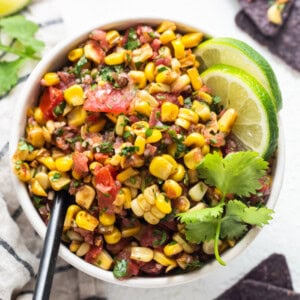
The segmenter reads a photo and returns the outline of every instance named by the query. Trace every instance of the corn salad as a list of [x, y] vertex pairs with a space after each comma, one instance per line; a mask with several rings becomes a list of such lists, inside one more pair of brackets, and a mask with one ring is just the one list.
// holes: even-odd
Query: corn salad
[[[134, 276], [160, 276], [174, 272], [188, 272], [200, 266], [212, 257], [211, 246], [206, 243], [198, 245], [187, 242], [184, 234], [185, 228], [176, 218], [177, 213], [213, 206], [219, 201], [219, 191], [198, 180], [196, 167], [207, 154], [217, 150], [222, 155], [238, 148], [230, 133], [238, 116], [234, 109], [225, 110], [218, 106], [218, 99], [202, 81], [199, 72], [200, 65], [192, 51], [206, 37], [200, 32], [180, 33], [173, 22], [164, 21], [157, 29], [147, 25], [138, 25], [122, 31], [114, 30], [104, 31], [97, 29], [90, 33], [89, 38], [68, 53], [68, 64], [60, 70], [47, 73], [41, 80], [42, 89], [37, 106], [29, 108], [25, 136], [19, 143], [14, 159], [14, 170], [19, 179], [26, 183], [33, 202], [44, 221], [47, 223], [55, 192], [66, 188], [74, 197], [74, 202], [67, 208], [62, 239], [72, 252], [94, 265], [106, 270], [113, 270], [116, 277], [123, 278]], [[233, 246], [235, 242], [225, 240], [220, 243], [220, 251]]]

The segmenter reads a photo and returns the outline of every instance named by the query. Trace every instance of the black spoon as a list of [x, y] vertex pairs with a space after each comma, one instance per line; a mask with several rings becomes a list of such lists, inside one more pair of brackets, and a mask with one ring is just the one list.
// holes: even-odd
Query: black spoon
[[58, 251], [61, 239], [61, 235], [63, 230], [64, 219], [68, 205], [70, 202], [71, 197], [67, 191], [63, 190], [57, 192], [54, 200], [54, 204], [50, 214], [50, 220], [48, 224], [41, 257], [36, 282], [33, 298], [35, 300], [48, 300], [50, 295], [51, 289], [55, 268]]

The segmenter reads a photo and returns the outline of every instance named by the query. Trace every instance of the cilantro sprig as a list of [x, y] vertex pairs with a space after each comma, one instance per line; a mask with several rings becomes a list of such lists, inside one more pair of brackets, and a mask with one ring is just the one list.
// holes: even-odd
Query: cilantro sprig
[[4, 60], [0, 60], [0, 96], [2, 96], [13, 88], [16, 84], [18, 80], [18, 72], [26, 60], [30, 59], [39, 60], [40, 58], [35, 54], [42, 50], [44, 46], [43, 42], [35, 38], [35, 35], [38, 29], [38, 24], [28, 20], [23, 16], [17, 15], [12, 16], [0, 19], [0, 25], [1, 35], [4, 34], [11, 38], [13, 42], [7, 45], [0, 42], [0, 50], [10, 53], [17, 57], [13, 60], [8, 61]]
[[248, 206], [240, 200], [232, 200], [225, 202], [226, 196], [230, 194], [241, 197], [248, 197], [252, 194], [254, 194], [260, 189], [261, 185], [259, 180], [265, 175], [268, 163], [261, 158], [256, 152], [250, 151], [232, 153], [223, 158], [216, 152], [205, 156], [203, 160], [197, 168], [199, 178], [203, 179], [208, 185], [218, 188], [222, 194], [222, 199], [219, 204], [215, 206], [183, 213], [177, 215], [181, 222], [186, 223], [186, 236], [187, 240], [197, 243], [214, 240], [214, 248], [215, 256], [221, 265], [225, 265], [219, 254], [218, 245], [219, 239], [238, 239], [248, 230], [249, 226], [262, 226], [268, 223], [272, 218], [273, 210], [263, 207]]

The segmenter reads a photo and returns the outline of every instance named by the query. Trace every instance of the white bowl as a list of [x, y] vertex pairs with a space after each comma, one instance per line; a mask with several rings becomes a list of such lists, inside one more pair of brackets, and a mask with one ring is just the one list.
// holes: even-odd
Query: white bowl
[[[152, 25], [158, 25], [164, 20], [160, 19], [132, 19], [130, 20], [122, 20], [107, 24], [99, 24], [99, 26], [92, 28], [81, 34], [71, 38], [59, 44], [55, 47], [44, 57], [33, 71], [28, 79], [22, 92], [19, 96], [20, 97], [18, 105], [15, 109], [12, 132], [10, 140], [10, 157], [12, 157], [17, 148], [18, 141], [24, 135], [24, 131], [26, 120], [26, 112], [29, 107], [32, 107], [37, 100], [40, 89], [40, 81], [44, 74], [49, 71], [58, 69], [63, 66], [66, 61], [67, 53], [81, 42], [87, 39], [89, 33], [93, 28], [112, 29], [123, 29], [133, 25], [142, 23]], [[215, 272], [220, 268], [222, 268], [216, 260], [206, 265], [201, 269], [185, 274], [153, 278], [139, 277], [121, 281], [115, 278], [111, 271], [106, 271], [88, 263], [81, 258], [70, 252], [68, 248], [61, 244], [59, 252], [60, 257], [78, 269], [96, 278], [112, 283], [124, 286], [143, 288], [154, 288], [167, 287], [182, 284], [205, 277], [208, 273]], [[44, 239], [47, 228], [32, 203], [25, 185], [21, 182], [13, 175], [13, 182], [18, 195], [18, 199], [28, 219], [37, 233]], [[284, 169], [284, 141], [282, 131], [282, 125], [280, 121], [279, 145], [276, 164], [274, 167], [274, 176], [271, 193], [267, 205], [270, 208], [274, 209], [282, 184]], [[222, 256], [223, 260], [227, 262], [236, 257], [244, 250], [246, 249], [259, 233], [261, 229], [257, 228], [253, 228], [234, 247], [226, 251]], [[197, 28], [174, 21], [182, 31], [203, 31]], [[211, 31], [206, 34], [212, 35]]]

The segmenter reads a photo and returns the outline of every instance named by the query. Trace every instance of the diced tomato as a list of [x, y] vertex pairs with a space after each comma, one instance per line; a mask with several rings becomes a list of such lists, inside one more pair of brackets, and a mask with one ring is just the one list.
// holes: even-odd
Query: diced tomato
[[154, 229], [156, 228], [150, 225], [146, 225], [148, 226], [143, 227], [140, 234], [140, 242], [141, 246], [146, 247], [152, 247], [156, 248], [166, 243], [169, 237], [166, 231], [164, 230], [158, 229]]
[[46, 87], [41, 97], [39, 106], [46, 120], [52, 119], [50, 120], [52, 120], [56, 118], [55, 114], [53, 113], [53, 109], [64, 100], [63, 93], [63, 91], [54, 87], [51, 86], [47, 88]]
[[84, 176], [89, 170], [88, 165], [88, 158], [82, 153], [78, 152], [74, 152], [72, 155], [73, 163], [73, 171], [80, 177]]
[[161, 65], [170, 66], [171, 64], [171, 58], [167, 57], [159, 57], [155, 60], [155, 64], [156, 66]]
[[103, 50], [107, 50], [109, 47], [109, 43], [107, 41], [106, 36], [106, 32], [99, 29], [96, 29], [92, 31], [90, 35], [90, 38], [99, 42], [100, 45]]
[[161, 41], [157, 38], [153, 40], [151, 44], [151, 48], [152, 46], [153, 51], [158, 52], [159, 49], [161, 45]]
[[58, 86], [60, 89], [64, 90], [70, 86], [76, 83], [76, 78], [74, 74], [63, 71], [61, 71], [57, 72], [57, 73], [60, 79]]
[[94, 90], [90, 90], [86, 93], [87, 98], [84, 104], [84, 109], [88, 111], [99, 112], [106, 112], [119, 113], [126, 112], [134, 96], [133, 90], [128, 88], [121, 89], [115, 89], [109, 84], [104, 84], [106, 85], [96, 87]]
[[152, 34], [154, 34], [154, 33], [153, 29], [149, 26], [141, 25], [140, 24], [137, 28], [136, 32], [138, 36], [141, 43], [143, 44], [151, 42], [153, 39]]
[[131, 259], [130, 258], [131, 251], [130, 247], [126, 247], [128, 248], [124, 248], [117, 256], [118, 261], [119, 260], [124, 259], [127, 261], [127, 272], [125, 276], [118, 279], [123, 279], [128, 278], [133, 276], [137, 276], [139, 272], [139, 266], [136, 262]]
[[103, 167], [96, 167], [94, 171], [95, 176], [96, 190], [97, 188], [98, 205], [100, 210], [104, 210], [108, 213], [113, 213], [114, 211], [114, 207], [113, 202], [120, 188], [120, 184], [116, 181], [115, 181], [113, 177], [111, 168], [107, 165]]
[[158, 108], [153, 108], [150, 115], [149, 120], [149, 126], [152, 127], [156, 126], [159, 121], [160, 123], [160, 109]]
[[114, 244], [107, 244], [106, 247], [108, 251], [114, 255], [116, 255], [128, 246], [129, 246], [130, 243], [128, 239], [122, 238], [118, 243]]
[[171, 102], [177, 105], [179, 104], [177, 98], [178, 97], [174, 94], [162, 92], [158, 93], [157, 93], [153, 95], [156, 99], [157, 101], [161, 103], [167, 101], [167, 102]]
[[74, 231], [78, 233], [83, 237], [85, 242], [91, 245], [95, 244], [94, 243], [94, 232], [77, 227], [76, 228], [75, 226]]
[[102, 245], [100, 246], [92, 246], [90, 250], [89, 250], [85, 256], [85, 261], [89, 262], [90, 263], [94, 264], [96, 261], [97, 256], [101, 253], [102, 249]]
[[99, 162], [101, 163], [105, 163], [104, 162], [109, 156], [109, 155], [102, 153], [95, 153], [94, 155], [94, 159]]

